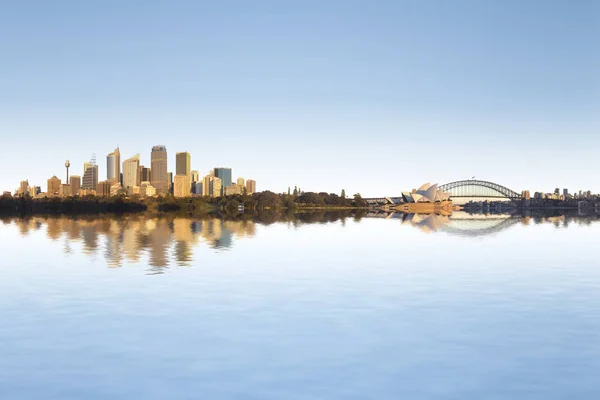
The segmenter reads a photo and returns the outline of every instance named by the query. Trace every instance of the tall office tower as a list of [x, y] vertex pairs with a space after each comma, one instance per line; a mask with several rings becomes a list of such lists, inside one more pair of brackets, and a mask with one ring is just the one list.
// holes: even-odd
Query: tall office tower
[[568, 189], [564, 188], [566, 189], [563, 189], [563, 194], [565, 197], [566, 199], [569, 195]]
[[82, 180], [81, 189], [94, 190], [94, 192], [97, 188], [98, 180], [98, 166], [96, 165], [95, 156], [92, 156], [91, 162], [84, 163], [84, 175]]
[[247, 180], [246, 181], [246, 192], [248, 195], [252, 194], [256, 192], [256, 181], [249, 179]]
[[191, 182], [191, 156], [189, 152], [177, 152], [176, 155], [176, 175], [186, 175]]
[[77, 195], [79, 194], [79, 190], [81, 187], [81, 177], [76, 175], [70, 177], [70, 181], [69, 183], [71, 187], [71, 194], [73, 195]]
[[139, 153], [134, 156], [128, 159], [123, 162], [123, 187], [128, 189], [140, 186], [140, 155]]
[[192, 170], [191, 173], [191, 181], [192, 183], [196, 183], [200, 182], [199, 176], [199, 172], [196, 170]]
[[244, 178], [240, 177], [238, 177], [236, 183], [238, 185], [243, 187], [244, 185], [245, 187], [245, 183]]
[[30, 189], [29, 185], [28, 180], [25, 180], [20, 182], [20, 185], [18, 193], [19, 195], [23, 195], [28, 194]]
[[112, 152], [107, 155], [107, 180], [112, 182], [116, 182], [120, 181], [120, 173], [121, 175], [120, 167], [121, 163], [120, 162], [120, 152], [118, 147]]
[[150, 182], [151, 178], [151, 172], [150, 168], [145, 167], [142, 165], [141, 164], [139, 168], [140, 172], [139, 171], [140, 178], [140, 182]]
[[216, 177], [212, 177], [210, 181], [210, 188], [209, 186], [211, 196], [216, 197], [222, 196], [223, 190], [222, 181], [220, 178]]
[[175, 197], [190, 197], [190, 192], [191, 184], [189, 179], [187, 175], [181, 174], [182, 175], [177, 174], [174, 179], [174, 193], [173, 193]]
[[47, 184], [47, 194], [50, 196], [57, 195], [60, 193], [61, 181], [60, 179], [55, 176], [51, 177], [53, 178], [48, 179]]
[[210, 174], [206, 176], [205, 176], [202, 181], [202, 192], [200, 193], [199, 194], [203, 196], [210, 196], [210, 182], [213, 176], [215, 175]]
[[231, 168], [227, 168], [219, 167], [214, 169], [214, 175], [222, 180], [222, 187], [226, 187], [231, 185], [232, 181], [232, 172]]
[[152, 172], [151, 177], [151, 182], [158, 194], [167, 194], [169, 190], [168, 174], [167, 169], [167, 150], [165, 146], [157, 145], [152, 148], [151, 157], [151, 168]]

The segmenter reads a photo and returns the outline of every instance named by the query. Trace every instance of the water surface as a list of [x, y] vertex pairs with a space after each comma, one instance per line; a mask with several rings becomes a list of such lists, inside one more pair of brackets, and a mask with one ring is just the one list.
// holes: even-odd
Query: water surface
[[594, 399], [600, 397], [600, 265], [598, 257], [600, 226], [592, 219], [565, 217], [538, 218], [503, 216], [370, 214], [363, 216], [322, 214], [242, 221], [210, 219], [124, 217], [93, 219], [54, 218], [5, 219], [0, 224], [0, 294], [0, 399], [533, 399]]

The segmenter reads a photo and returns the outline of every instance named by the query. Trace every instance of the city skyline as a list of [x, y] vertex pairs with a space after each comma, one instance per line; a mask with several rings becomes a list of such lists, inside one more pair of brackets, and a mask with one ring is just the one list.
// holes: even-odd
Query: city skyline
[[[451, 182], [473, 176], [502, 184], [515, 190], [546, 191], [558, 186], [600, 192], [600, 172], [595, 153], [600, 144], [600, 79], [597, 73], [600, 57], [598, 46], [600, 2], [582, 0], [574, 5], [556, 1], [430, 2], [378, 1], [368, 3], [339, 1], [268, 4], [258, 8], [241, 1], [229, 5], [184, 1], [174, 5], [148, 0], [141, 16], [135, 7], [104, 7], [89, 3], [77, 3], [15, 2], [4, 5], [0, 14], [0, 36], [3, 40], [3, 61], [0, 67], [0, 132], [8, 137], [11, 148], [0, 159], [0, 189], [13, 191], [24, 178], [39, 185], [54, 174], [64, 180], [63, 162], [70, 159], [72, 172], [84, 176], [80, 166], [95, 152], [103, 176], [105, 156], [118, 145], [124, 155], [142, 153], [141, 165], [149, 166], [146, 149], [159, 142], [173, 150], [167, 169], [175, 173], [175, 151], [188, 151], [197, 158], [196, 170], [205, 166], [236, 165], [242, 177], [250, 171], [262, 188], [278, 192], [295, 185], [311, 191], [345, 191], [370, 196], [398, 193], [423, 181]], [[35, 163], [21, 163], [26, 153]], [[19, 176], [12, 171], [19, 164]], [[423, 150], [430, 158], [424, 163]]]

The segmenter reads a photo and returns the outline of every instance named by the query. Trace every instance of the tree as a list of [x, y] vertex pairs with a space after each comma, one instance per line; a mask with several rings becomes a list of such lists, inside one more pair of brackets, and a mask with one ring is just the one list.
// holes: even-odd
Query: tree
[[355, 193], [357, 194], [354, 194], [354, 205], [357, 207], [364, 207], [366, 206], [366, 202], [359, 193]]
[[344, 189], [342, 189], [340, 197], [344, 199], [346, 198], [346, 194]]

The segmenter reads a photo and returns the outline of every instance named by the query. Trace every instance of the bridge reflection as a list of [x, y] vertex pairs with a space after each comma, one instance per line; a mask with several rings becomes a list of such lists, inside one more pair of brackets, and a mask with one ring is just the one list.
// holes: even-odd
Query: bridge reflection
[[414, 214], [398, 212], [372, 212], [367, 214], [368, 218], [399, 219], [402, 224], [408, 225], [427, 233], [442, 232], [452, 235], [471, 237], [478, 237], [492, 235], [508, 230], [517, 225], [523, 225], [549, 223], [558, 228], [567, 226], [572, 223], [581, 224], [588, 224], [598, 220], [598, 216], [591, 216], [583, 217], [576, 214], [542, 215], [492, 214], [472, 214], [461, 211], [456, 211], [451, 214]]

